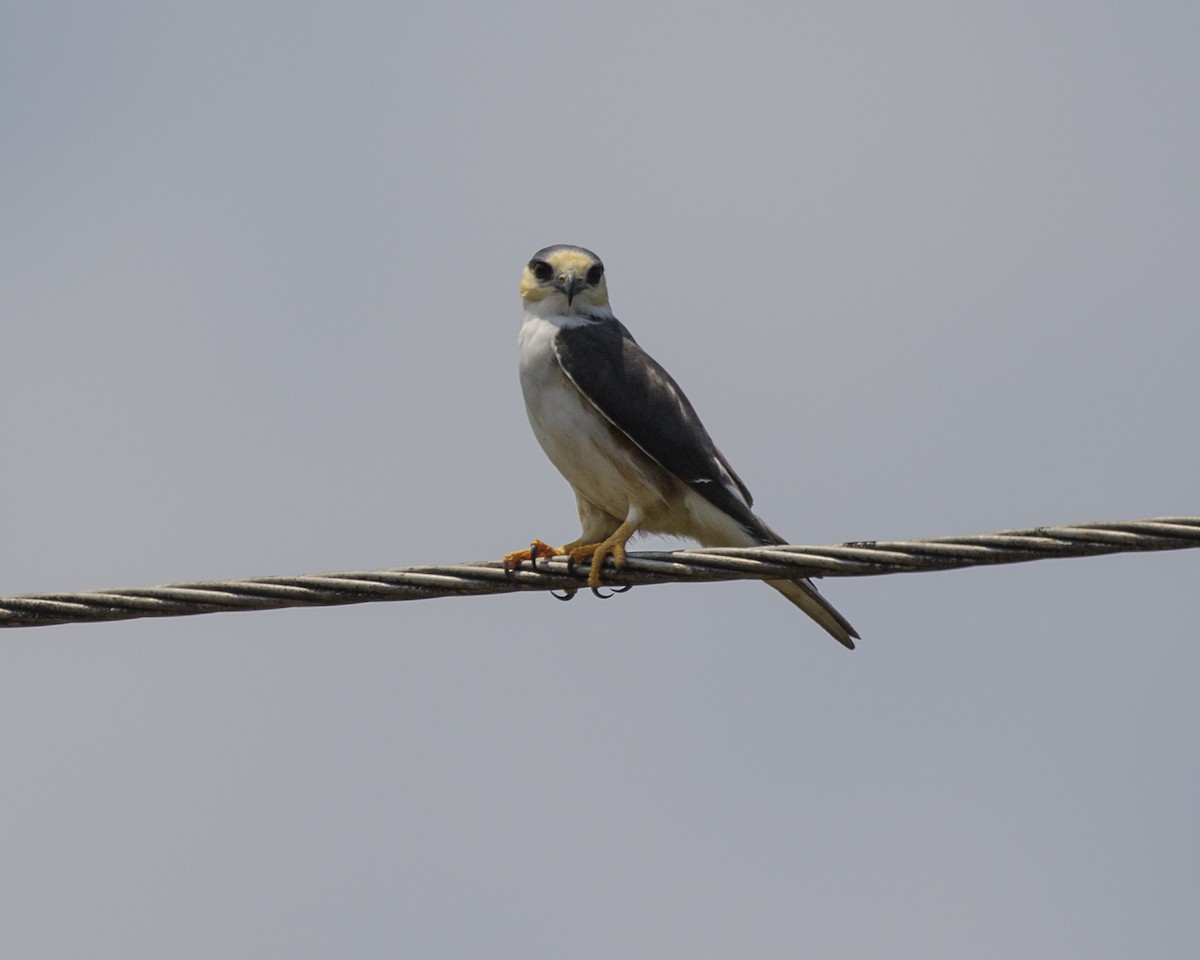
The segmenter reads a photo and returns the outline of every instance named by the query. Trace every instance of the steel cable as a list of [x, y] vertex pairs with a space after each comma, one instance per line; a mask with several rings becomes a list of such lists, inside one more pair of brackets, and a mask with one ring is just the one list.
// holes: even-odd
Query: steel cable
[[[1136, 551], [1174, 550], [1200, 547], [1200, 517], [1165, 517], [1135, 521], [1082, 523], [963, 536], [900, 541], [851, 542], [839, 545], [688, 549], [670, 552], [630, 552], [622, 569], [605, 566], [604, 585], [615, 588], [672, 582], [883, 575]], [[320, 606], [532, 591], [563, 591], [566, 599], [586, 585], [588, 565], [570, 566], [565, 558], [557, 557], [507, 571], [500, 561], [295, 576], [276, 576], [64, 593], [40, 593], [0, 598], [0, 627], [17, 627], [307, 606]]]

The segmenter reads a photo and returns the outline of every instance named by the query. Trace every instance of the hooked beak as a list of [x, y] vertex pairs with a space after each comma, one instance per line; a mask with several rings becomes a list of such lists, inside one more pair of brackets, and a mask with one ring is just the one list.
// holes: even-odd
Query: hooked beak
[[573, 273], [568, 273], [560, 278], [560, 282], [559, 289], [566, 295], [568, 302], [568, 306], [572, 305], [573, 298], [580, 285], [579, 278]]

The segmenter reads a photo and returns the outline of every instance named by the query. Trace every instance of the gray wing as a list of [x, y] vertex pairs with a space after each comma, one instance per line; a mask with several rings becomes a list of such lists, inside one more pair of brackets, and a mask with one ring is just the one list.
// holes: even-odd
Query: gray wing
[[751, 512], [752, 495], [716, 447], [686, 396], [664, 368], [642, 350], [623, 325], [614, 318], [560, 330], [553, 345], [562, 370], [598, 411], [658, 464], [738, 522], [761, 543], [783, 542]]

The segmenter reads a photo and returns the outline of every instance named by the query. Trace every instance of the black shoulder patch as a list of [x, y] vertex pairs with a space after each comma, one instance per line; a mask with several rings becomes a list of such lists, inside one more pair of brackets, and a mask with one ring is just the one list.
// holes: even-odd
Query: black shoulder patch
[[[745, 527], [750, 534], [766, 542], [774, 542], [774, 538], [747, 506], [752, 501], [748, 490], [720, 454], [686, 396], [663, 367], [641, 349], [623, 325], [614, 319], [560, 330], [555, 340], [555, 351], [565, 373], [601, 413], [656, 462]], [[745, 503], [727, 488], [720, 468], [724, 467], [745, 498]]]

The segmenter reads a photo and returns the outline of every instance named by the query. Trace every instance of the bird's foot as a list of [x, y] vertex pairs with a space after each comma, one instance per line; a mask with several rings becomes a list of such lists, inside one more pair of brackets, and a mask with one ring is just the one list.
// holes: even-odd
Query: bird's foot
[[[615, 567], [619, 568], [624, 565], [626, 556], [625, 545], [629, 535], [621, 536], [621, 530], [618, 533], [601, 542], [570, 547], [566, 552], [572, 566], [582, 561], [591, 560], [591, 566], [588, 578], [588, 586], [599, 596], [606, 596], [599, 593], [601, 578], [601, 570], [606, 559], [611, 556]], [[616, 592], [624, 592], [625, 587]]]
[[551, 557], [561, 555], [564, 551], [543, 542], [535, 538], [531, 543], [529, 548], [508, 553], [503, 558], [504, 567], [506, 571], [511, 571], [525, 561], [531, 561], [536, 567], [536, 562], [539, 557]]

